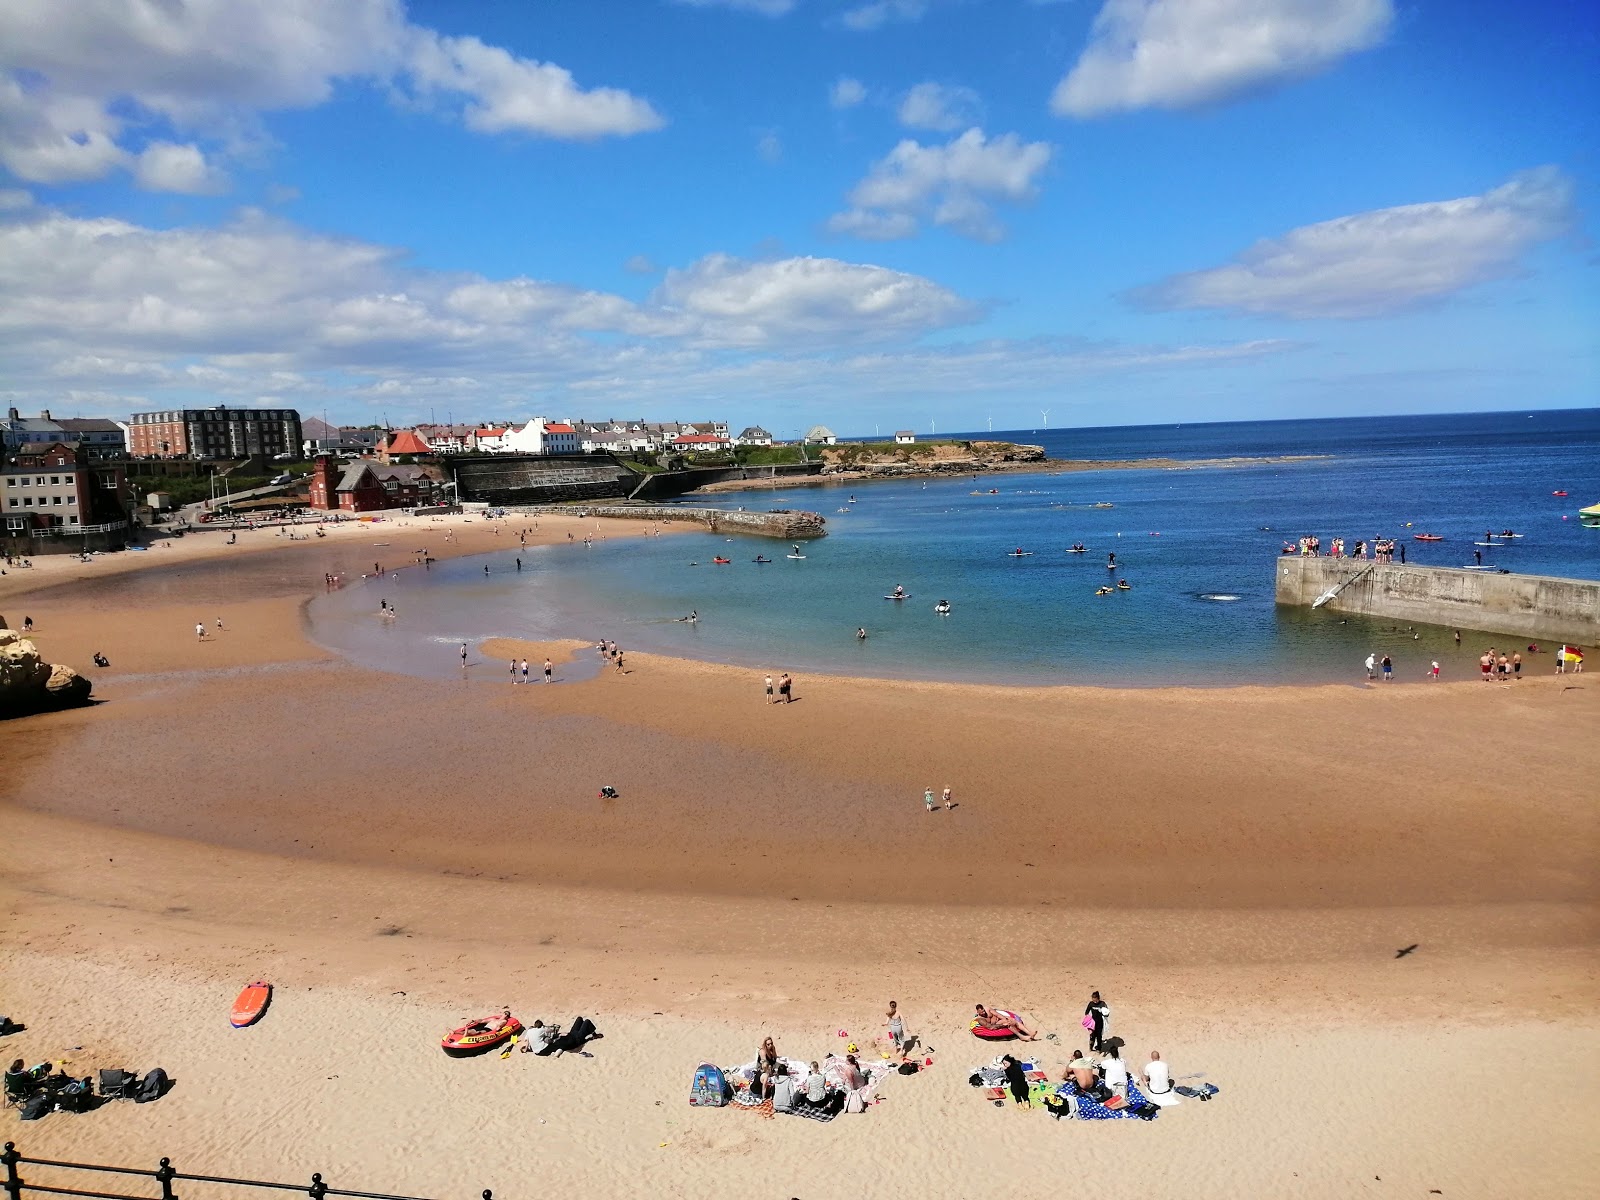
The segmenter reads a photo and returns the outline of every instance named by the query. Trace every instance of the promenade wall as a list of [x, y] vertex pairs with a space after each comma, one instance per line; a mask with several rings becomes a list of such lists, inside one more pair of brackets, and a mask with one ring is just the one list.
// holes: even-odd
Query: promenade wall
[[1600, 582], [1495, 572], [1285, 555], [1278, 560], [1275, 591], [1278, 604], [1310, 606], [1328, 590], [1352, 580], [1325, 607], [1329, 610], [1439, 626], [1516, 634], [1532, 638], [1592, 645], [1600, 641]]

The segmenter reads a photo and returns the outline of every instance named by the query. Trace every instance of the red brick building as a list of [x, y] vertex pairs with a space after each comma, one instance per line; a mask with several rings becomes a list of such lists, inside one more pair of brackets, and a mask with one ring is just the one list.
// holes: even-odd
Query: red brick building
[[64, 441], [24, 445], [0, 461], [0, 540], [9, 554], [47, 553], [57, 550], [120, 548], [126, 538], [128, 523], [125, 501], [126, 475], [116, 464], [91, 462], [87, 449]]
[[302, 444], [300, 415], [293, 409], [235, 409], [219, 406], [213, 408], [174, 410], [133, 414], [128, 425], [128, 454], [138, 458], [238, 459], [258, 455], [269, 457], [287, 453], [299, 455]]
[[357, 513], [443, 504], [448, 492], [448, 485], [437, 468], [414, 465], [390, 465], [367, 459], [341, 464], [325, 454], [315, 459], [309, 490], [310, 508]]

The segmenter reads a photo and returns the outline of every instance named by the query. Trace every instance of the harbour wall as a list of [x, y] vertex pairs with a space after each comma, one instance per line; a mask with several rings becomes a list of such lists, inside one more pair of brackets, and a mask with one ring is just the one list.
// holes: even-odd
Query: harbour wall
[[618, 504], [590, 506], [564, 506], [555, 510], [581, 517], [600, 517], [667, 522], [690, 522], [704, 525], [709, 532], [736, 533], [785, 539], [808, 539], [826, 536], [825, 519], [818, 513], [794, 510], [773, 510], [764, 512], [686, 507]]
[[1284, 555], [1277, 561], [1276, 599], [1279, 604], [1309, 606], [1329, 590], [1345, 585], [1324, 607], [1330, 610], [1391, 619], [1591, 645], [1600, 641], [1600, 582], [1483, 571]]

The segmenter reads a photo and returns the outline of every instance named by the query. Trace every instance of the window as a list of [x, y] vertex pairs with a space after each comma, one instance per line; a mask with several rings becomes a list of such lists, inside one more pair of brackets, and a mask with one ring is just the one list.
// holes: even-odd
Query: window
[[7, 528], [12, 531], [20, 531], [26, 529], [26, 518], [22, 516], [13, 516], [7, 518]]
[[39, 476], [35, 478], [35, 484], [42, 487], [45, 483], [45, 476]]
[[54, 506], [60, 506], [62, 503], [62, 497], [58, 494], [51, 498], [51, 501]]
[[75, 525], [79, 524], [79, 519], [77, 515], [72, 515], [69, 519], [70, 524]]
[[17, 507], [19, 502], [17, 498], [13, 496], [8, 499], [8, 507]]
[[8, 476], [6, 482], [7, 486], [13, 488], [17, 486], [17, 481], [16, 477]]
[[69, 505], [75, 505], [77, 498], [76, 493], [67, 496], [66, 503]]
[[30, 496], [23, 497], [24, 507], [32, 507], [34, 504], [34, 498]]
[[53, 486], [59, 486], [60, 481], [59, 476], [50, 476], [50, 484]]

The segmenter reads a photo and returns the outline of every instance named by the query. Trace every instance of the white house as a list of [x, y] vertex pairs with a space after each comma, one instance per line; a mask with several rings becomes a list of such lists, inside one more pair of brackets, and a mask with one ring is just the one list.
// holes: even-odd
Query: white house
[[474, 430], [473, 437], [475, 448], [480, 451], [490, 453], [497, 453], [504, 452], [504, 439], [511, 429], [502, 427], [480, 427]]
[[773, 444], [772, 434], [757, 425], [743, 429], [733, 444], [740, 446], [754, 446], [767, 447]]
[[894, 443], [898, 445], [907, 445], [914, 444], [916, 440], [916, 436], [914, 431], [908, 430], [895, 431], [894, 438]]
[[577, 432], [570, 424], [551, 421], [543, 417], [535, 417], [519, 430], [514, 426], [505, 430], [500, 440], [502, 452], [529, 454], [549, 454], [578, 453], [581, 449]]
[[830, 429], [823, 425], [817, 425], [808, 430], [803, 439], [806, 443], [829, 445], [837, 445], [837, 435]]

